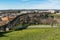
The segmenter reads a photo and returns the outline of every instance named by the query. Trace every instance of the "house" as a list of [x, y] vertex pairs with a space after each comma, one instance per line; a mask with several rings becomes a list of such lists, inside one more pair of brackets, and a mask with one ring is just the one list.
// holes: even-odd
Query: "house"
[[55, 10], [47, 10], [50, 11], [48, 12], [55, 13]]
[[1, 16], [2, 21], [9, 21], [9, 20], [7, 16], [3, 16], [2, 18]]

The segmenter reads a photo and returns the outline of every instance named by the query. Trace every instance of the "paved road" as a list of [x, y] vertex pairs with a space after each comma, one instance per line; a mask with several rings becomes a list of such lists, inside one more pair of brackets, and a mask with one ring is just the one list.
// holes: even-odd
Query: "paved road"
[[55, 27], [59, 27], [57, 26], [46, 25], [31, 25], [33, 26], [28, 26], [28, 28], [48, 28]]

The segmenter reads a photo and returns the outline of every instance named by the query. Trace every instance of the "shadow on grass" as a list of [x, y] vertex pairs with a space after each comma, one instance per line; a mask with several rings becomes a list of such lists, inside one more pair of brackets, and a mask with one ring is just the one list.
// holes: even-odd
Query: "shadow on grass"
[[22, 27], [15, 30], [16, 31], [20, 31], [26, 29], [27, 29], [28, 26], [22, 26]]
[[10, 31], [4, 32], [0, 32], [0, 37], [7, 37], [5, 34], [15, 31], [20, 31], [26, 29], [28, 29], [26, 28], [30, 25], [25, 25], [20, 28], [16, 29], [13, 30], [11, 28]]
[[13, 31], [10, 31], [6, 32], [0, 32], [0, 37], [8, 37], [4, 34], [9, 33]]
[[0, 32], [0, 37], [7, 37], [5, 34], [15, 31], [20, 31], [25, 29], [29, 26], [24, 26], [21, 28], [12, 30], [5, 32]]
[[5, 35], [4, 36], [5, 32], [0, 32], [0, 37], [6, 36]]
[[[0, 37], [9, 37], [5, 35], [5, 34], [12, 32], [13, 32], [13, 30], [10, 31], [4, 32], [0, 32]], [[20, 28], [15, 30], [14, 31], [20, 31], [25, 29], [29, 26], [24, 26], [24, 28]]]

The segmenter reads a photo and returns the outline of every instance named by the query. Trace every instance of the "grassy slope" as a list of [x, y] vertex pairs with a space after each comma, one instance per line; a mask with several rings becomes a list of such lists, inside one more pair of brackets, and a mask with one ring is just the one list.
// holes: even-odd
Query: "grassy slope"
[[6, 36], [0, 37], [0, 40], [60, 40], [60, 29], [58, 28], [40, 28], [38, 29], [25, 29], [20, 31], [16, 31], [5, 34], [4, 35]]

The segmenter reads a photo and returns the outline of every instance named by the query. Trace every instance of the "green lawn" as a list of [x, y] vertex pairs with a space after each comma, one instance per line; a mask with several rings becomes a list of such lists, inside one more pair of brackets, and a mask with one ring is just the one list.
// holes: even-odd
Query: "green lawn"
[[9, 33], [3, 34], [6, 36], [0, 37], [0, 40], [60, 40], [60, 28], [36, 28], [38, 29], [34, 28], [36, 29], [26, 29], [18, 31], [14, 31]]

